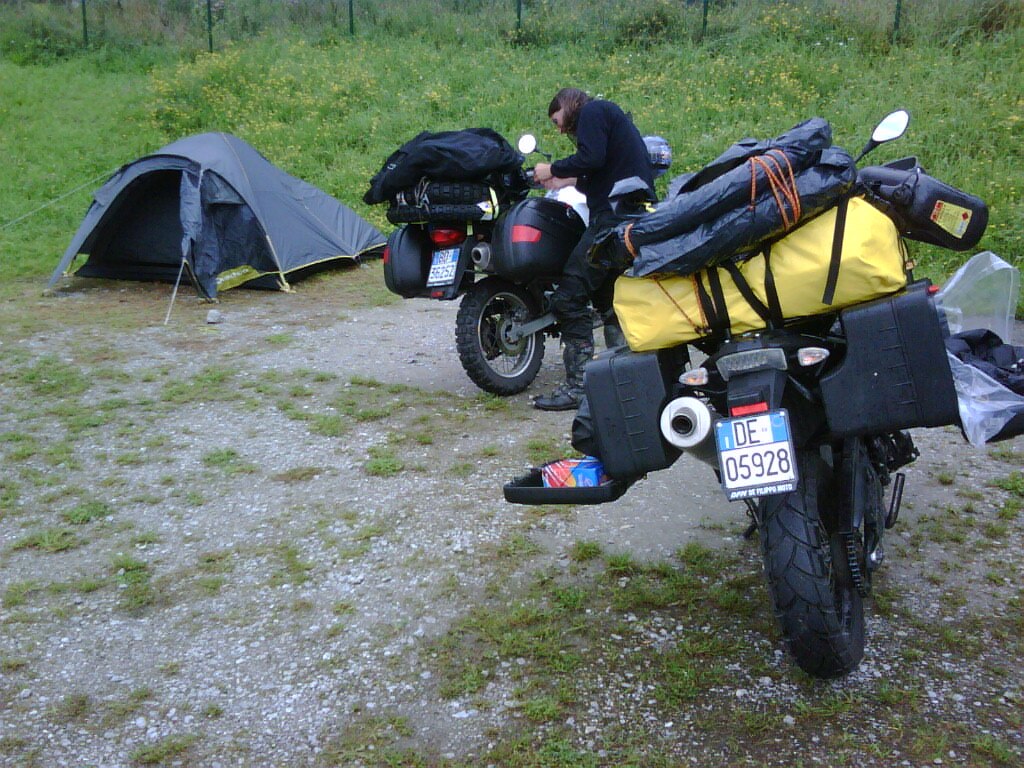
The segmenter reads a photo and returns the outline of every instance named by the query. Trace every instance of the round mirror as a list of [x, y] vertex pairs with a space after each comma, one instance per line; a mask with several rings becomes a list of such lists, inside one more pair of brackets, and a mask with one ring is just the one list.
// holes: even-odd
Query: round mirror
[[877, 143], [887, 142], [900, 137], [905, 131], [909, 123], [910, 116], [907, 111], [902, 109], [893, 112], [883, 119], [875, 129], [872, 135], [872, 140]]
[[537, 147], [537, 141], [534, 135], [530, 134], [525, 134], [519, 138], [517, 146], [520, 153], [527, 155], [535, 151]]

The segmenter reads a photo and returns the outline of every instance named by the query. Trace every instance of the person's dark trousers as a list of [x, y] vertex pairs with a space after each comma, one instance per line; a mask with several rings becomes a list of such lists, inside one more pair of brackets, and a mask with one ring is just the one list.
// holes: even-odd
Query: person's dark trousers
[[588, 253], [598, 235], [618, 224], [621, 219], [608, 211], [602, 211], [592, 218], [580, 241], [570, 255], [557, 288], [551, 295], [551, 306], [559, 322], [562, 338], [567, 341], [571, 339], [586, 340], [593, 346], [593, 325], [590, 304], [603, 315], [611, 309], [615, 279], [618, 275], [607, 268], [591, 264], [588, 259]]
[[606, 319], [611, 313], [614, 283], [618, 273], [590, 263], [587, 257], [588, 251], [599, 234], [616, 225], [621, 219], [607, 210], [593, 216], [579, 243], [570, 255], [558, 284], [551, 296], [552, 309], [558, 319], [564, 346], [563, 357], [567, 380], [549, 395], [536, 398], [534, 405], [541, 410], [575, 410], [583, 396], [583, 372], [594, 352], [593, 320], [590, 304]]

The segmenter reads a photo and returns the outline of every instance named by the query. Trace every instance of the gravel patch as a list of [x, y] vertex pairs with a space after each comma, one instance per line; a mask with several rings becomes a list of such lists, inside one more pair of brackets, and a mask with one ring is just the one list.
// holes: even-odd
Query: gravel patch
[[[557, 345], [551, 341], [542, 375], [529, 393], [498, 401], [480, 394], [460, 369], [454, 345], [455, 304], [413, 301], [374, 306], [340, 290], [347, 280], [370, 291], [380, 272], [373, 266], [316, 281], [294, 294], [231, 291], [216, 308], [180, 296], [165, 326], [169, 287], [79, 282], [49, 298], [26, 297], [5, 310], [0, 381], [0, 585], [0, 765], [456, 765], [1017, 764], [1021, 757], [1020, 516], [1005, 511], [1020, 496], [992, 485], [1021, 471], [1024, 440], [976, 450], [948, 429], [915, 434], [923, 457], [908, 469], [906, 504], [875, 590], [865, 665], [844, 681], [818, 685], [800, 676], [783, 656], [758, 578], [757, 543], [743, 540], [743, 507], [726, 503], [707, 468], [686, 458], [641, 482], [615, 504], [577, 509], [527, 508], [504, 503], [500, 485], [532, 464], [567, 450], [571, 415], [536, 412], [529, 399], [559, 381]], [[714, 613], [702, 628], [686, 605], [614, 605], [646, 575], [613, 572], [614, 557], [686, 569], [678, 551], [690, 543], [724, 554], [727, 573], [707, 576], [707, 586], [754, 584], [736, 597], [745, 613]], [[472, 619], [551, 600], [554, 584], [589, 596], [557, 641], [581, 659], [570, 675], [574, 697], [551, 692], [548, 662], [506, 651]], [[722, 668], [694, 699], [665, 699], [664, 680], [649, 672], [690, 640], [726, 632], [730, 649], [712, 660]], [[451, 690], [451, 664], [472, 661], [482, 678], [461, 692]], [[586, 564], [570, 554], [580, 541], [598, 544], [602, 556]], [[508, 746], [517, 737], [534, 746], [524, 753]]]

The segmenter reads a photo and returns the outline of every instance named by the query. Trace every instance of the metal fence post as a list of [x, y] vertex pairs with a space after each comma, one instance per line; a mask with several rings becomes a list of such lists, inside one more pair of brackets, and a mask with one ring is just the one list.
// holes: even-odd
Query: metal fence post
[[708, 15], [709, 4], [710, 0], [703, 0], [702, 28], [701, 33], [701, 40], [703, 40], [706, 35]]
[[901, 13], [902, 0], [896, 0], [895, 15], [892, 40], [893, 44], [896, 44], [899, 36], [899, 32]]
[[88, 47], [88, 41], [87, 14], [86, 9], [87, 5], [86, 0], [81, 0], [83, 30], [83, 43], [84, 47]]
[[349, 10], [349, 27], [350, 35], [353, 36], [355, 35], [354, 19], [354, 0], [349, 0], [348, 6]]
[[522, 17], [522, 0], [517, 0], [516, 6], [517, 20], [517, 29], [521, 29]]
[[207, 8], [208, 41], [209, 48], [209, 52], [213, 53], [212, 22], [212, 0], [207, 0], [206, 4]]

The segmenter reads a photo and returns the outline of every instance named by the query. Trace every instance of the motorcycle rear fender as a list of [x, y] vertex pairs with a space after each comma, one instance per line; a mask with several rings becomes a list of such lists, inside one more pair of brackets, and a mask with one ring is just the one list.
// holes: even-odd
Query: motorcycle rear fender
[[456, 268], [455, 275], [455, 282], [450, 286], [445, 286], [441, 291], [441, 296], [434, 295], [437, 291], [431, 291], [430, 298], [450, 301], [458, 298], [468, 291], [473, 284], [473, 259], [472, 254], [475, 241], [471, 232], [470, 236], [463, 241], [459, 254], [459, 264]]
[[762, 403], [767, 405], [767, 410], [775, 410], [781, 407], [787, 379], [787, 371], [772, 369], [754, 371], [733, 377], [728, 381], [727, 392], [727, 408], [730, 415], [736, 408], [754, 407]]
[[472, 262], [471, 253], [475, 240], [472, 233], [461, 243], [455, 279], [450, 285], [441, 287], [427, 289], [429, 298], [440, 300], [454, 300], [463, 294], [473, 283], [473, 273], [471, 269]]

